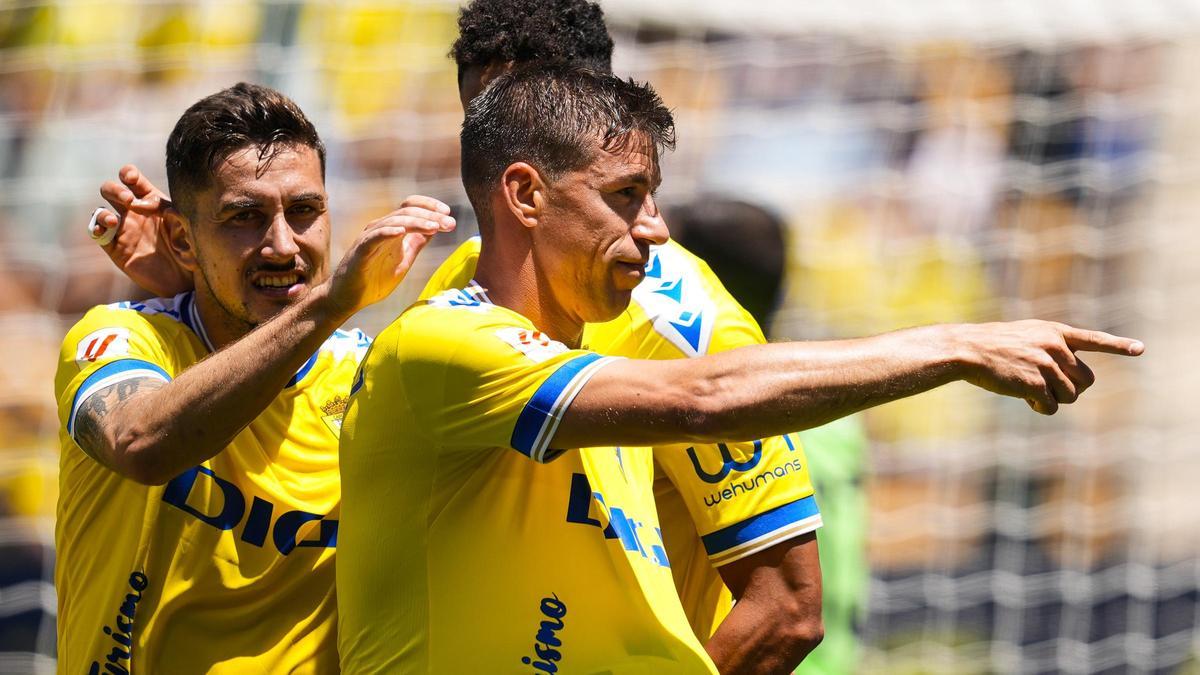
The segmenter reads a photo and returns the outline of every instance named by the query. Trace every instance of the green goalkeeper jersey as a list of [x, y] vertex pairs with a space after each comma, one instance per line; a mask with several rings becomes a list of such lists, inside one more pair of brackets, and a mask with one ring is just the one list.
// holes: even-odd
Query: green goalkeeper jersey
[[823, 612], [825, 636], [821, 644], [810, 654], [796, 671], [797, 675], [841, 675], [856, 672], [859, 658], [859, 637], [856, 629], [864, 607], [869, 578], [865, 552], [867, 508], [861, 480], [866, 459], [867, 442], [860, 416], [851, 416], [799, 434], [807, 451], [811, 475], [820, 500], [824, 526], [817, 533], [823, 576]]

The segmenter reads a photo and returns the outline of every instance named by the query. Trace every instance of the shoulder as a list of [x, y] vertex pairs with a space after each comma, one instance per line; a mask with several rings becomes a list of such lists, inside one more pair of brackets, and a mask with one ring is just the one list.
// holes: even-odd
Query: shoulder
[[172, 298], [157, 298], [145, 301], [124, 301], [92, 308], [69, 330], [62, 341], [55, 379], [56, 396], [94, 378], [128, 378], [145, 375], [168, 379], [193, 356], [181, 351], [191, 330], [184, 322], [190, 293]]
[[190, 294], [182, 294], [173, 298], [155, 298], [143, 301], [124, 301], [93, 307], [67, 332], [62, 345], [64, 359], [95, 361], [102, 357], [111, 358], [129, 350], [131, 341], [140, 339], [157, 342], [166, 342], [175, 338], [179, 332], [191, 330], [184, 323]]
[[400, 335], [416, 333], [425, 334], [435, 334], [447, 340], [464, 338], [496, 328], [515, 327], [532, 329], [533, 325], [523, 316], [505, 308], [494, 305], [472, 293], [470, 288], [444, 291], [411, 306], [385, 331]]
[[693, 357], [746, 345], [764, 343], [765, 339], [756, 321], [733, 297], [704, 261], [671, 239], [666, 244], [652, 248], [646, 278], [634, 291], [633, 300], [643, 309], [656, 334], [679, 351], [684, 356]]
[[351, 357], [355, 362], [360, 362], [372, 344], [372, 338], [360, 329], [354, 328], [336, 330], [324, 342], [320, 348], [319, 353], [330, 354], [336, 363]]
[[633, 292], [632, 298], [642, 309], [658, 335], [677, 349], [685, 356], [698, 356], [707, 353], [717, 315], [717, 305], [713, 296], [710, 280], [706, 277], [707, 268], [699, 259], [673, 241], [651, 248], [649, 261], [646, 268], [646, 277]]
[[96, 306], [89, 310], [75, 326], [107, 323], [146, 325], [157, 325], [161, 319], [167, 322], [163, 326], [186, 326], [191, 299], [191, 293], [186, 293], [170, 298], [153, 298], [146, 300], [127, 300]]
[[478, 297], [469, 288], [445, 291], [411, 306], [380, 334], [376, 341], [387, 352], [393, 354], [402, 361], [437, 361], [443, 363], [464, 359], [483, 358], [498, 351], [552, 349], [558, 344], [539, 333], [528, 319], [508, 309], [494, 305]]
[[128, 300], [101, 306], [93, 309], [93, 311], [104, 309], [115, 312], [131, 312], [141, 316], [148, 317], [161, 315], [178, 323], [184, 321], [185, 315], [189, 313], [192, 303], [193, 294], [189, 291], [170, 298], [161, 297], [138, 301]]

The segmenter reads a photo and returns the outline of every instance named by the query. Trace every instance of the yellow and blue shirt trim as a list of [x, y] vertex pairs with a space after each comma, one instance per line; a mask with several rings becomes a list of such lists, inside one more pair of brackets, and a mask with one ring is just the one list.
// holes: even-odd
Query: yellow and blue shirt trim
[[814, 495], [804, 498], [767, 511], [702, 537], [703, 544], [715, 567], [756, 553], [776, 544], [818, 529], [822, 523], [820, 512]]

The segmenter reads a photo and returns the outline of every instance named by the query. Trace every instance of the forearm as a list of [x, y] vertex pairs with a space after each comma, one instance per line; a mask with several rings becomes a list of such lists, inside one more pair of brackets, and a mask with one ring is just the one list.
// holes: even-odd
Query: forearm
[[738, 600], [706, 644], [706, 649], [722, 674], [790, 673], [823, 639], [821, 571], [815, 533], [810, 533], [719, 568], [722, 578]]
[[695, 401], [701, 416], [692, 419], [696, 441], [747, 440], [815, 427], [855, 412], [932, 389], [964, 376], [964, 361], [956, 352], [953, 326], [932, 326], [898, 331], [867, 338], [840, 341], [784, 343], [739, 349], [702, 360], [704, 368], [677, 375], [676, 386], [692, 389], [692, 395], [684, 398]]
[[866, 408], [918, 393], [963, 377], [964, 367], [955, 342], [955, 326], [934, 326], [898, 331], [868, 338], [838, 341], [781, 343], [747, 347], [691, 360], [614, 362], [599, 371], [586, 385], [564, 417], [554, 441], [557, 447], [584, 447], [617, 444], [657, 444], [682, 441], [713, 442], [756, 439], [813, 427]]
[[758, 605], [752, 602], [737, 602], [704, 647], [722, 675], [740, 675], [780, 673], [789, 673], [819, 644], [821, 637], [819, 617], [815, 625], [781, 625], [778, 608]]
[[[268, 406], [288, 381], [322, 343], [347, 317], [330, 309], [326, 301], [326, 285], [320, 285], [295, 304], [236, 341], [189, 368], [161, 387], [121, 400], [120, 392], [110, 392], [116, 399], [109, 406], [110, 412], [98, 425], [102, 433], [89, 433], [89, 451], [119, 472], [141, 482], [160, 483], [220, 452], [234, 436]], [[81, 430], [97, 427], [95, 422], [81, 425]]]

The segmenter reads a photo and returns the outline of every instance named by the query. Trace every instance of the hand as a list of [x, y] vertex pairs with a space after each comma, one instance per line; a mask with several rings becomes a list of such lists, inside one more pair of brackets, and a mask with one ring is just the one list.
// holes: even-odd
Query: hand
[[455, 218], [451, 217], [449, 206], [431, 197], [411, 196], [404, 200], [400, 208], [368, 224], [344, 256], [330, 280], [330, 300], [347, 316], [388, 296], [404, 278], [419, 253], [436, 233], [452, 231], [456, 226]]
[[119, 181], [106, 181], [99, 192], [116, 213], [106, 211], [98, 216], [96, 222], [101, 231], [94, 234], [99, 238], [107, 229], [117, 228], [117, 236], [102, 248], [116, 266], [140, 287], [160, 297], [169, 297], [193, 288], [192, 276], [175, 261], [167, 242], [163, 215], [171, 205], [166, 195], [156, 187], [133, 165], [125, 165], [119, 172]]
[[968, 351], [967, 361], [970, 369], [967, 381], [995, 393], [1025, 399], [1036, 412], [1053, 415], [1060, 405], [1072, 403], [1096, 380], [1093, 372], [1076, 354], [1081, 351], [1100, 352], [1129, 356], [1141, 355], [1145, 347], [1139, 341], [1102, 332], [1075, 328], [1065, 324], [1034, 320], [1003, 323], [966, 325], [957, 327]]

